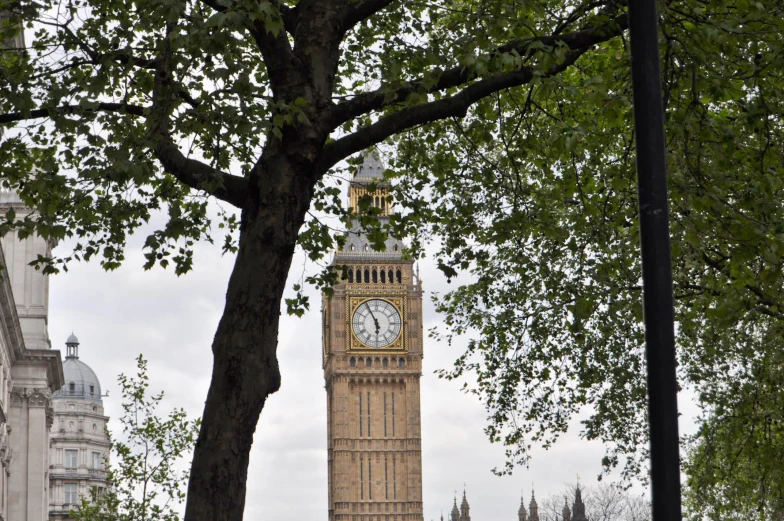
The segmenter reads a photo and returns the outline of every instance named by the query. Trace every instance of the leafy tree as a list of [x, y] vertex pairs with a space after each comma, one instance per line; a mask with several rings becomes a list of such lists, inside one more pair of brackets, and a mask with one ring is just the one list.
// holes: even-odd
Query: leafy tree
[[[71, 0], [67, 2], [0, 0], [0, 11], [9, 12], [0, 39], [6, 41], [17, 23], [26, 23], [36, 35], [27, 48], [5, 50], [0, 61], [0, 126], [15, 127], [0, 146], [0, 174], [5, 185], [39, 210], [35, 220], [8, 215], [2, 227], [54, 238], [79, 237], [73, 253], [41, 262], [54, 271], [70, 260], [97, 258], [109, 270], [121, 264], [126, 238], [162, 209], [169, 220], [146, 238], [147, 267], [172, 265], [178, 274], [191, 269], [193, 241], [214, 238], [206, 201], [215, 198], [223, 205], [224, 250], [237, 252], [224, 311], [212, 345], [214, 367], [189, 480], [186, 520], [242, 518], [249, 450], [264, 400], [281, 385], [276, 353], [281, 298], [296, 245], [316, 260], [341, 242], [321, 221], [307, 218], [309, 209], [348, 218], [337, 186], [326, 176], [345, 173], [344, 159], [385, 142], [397, 147], [398, 199], [411, 210], [410, 220], [395, 220], [396, 234], [419, 228], [414, 250], [432, 233], [444, 237], [440, 261], [447, 276], [472, 267], [477, 282], [444, 297], [443, 305], [451, 335], [477, 330], [480, 334], [456, 370], [477, 369], [480, 392], [492, 412], [490, 438], [525, 448], [527, 436], [548, 443], [581, 405], [592, 404], [597, 411], [586, 424], [586, 436], [618, 441], [608, 461], [636, 448], [644, 437], [642, 367], [628, 63], [625, 6], [620, 1], [419, 0]], [[700, 340], [703, 329], [722, 321], [753, 320], [752, 313], [774, 313], [779, 288], [778, 169], [779, 102], [781, 6], [776, 3], [681, 0], [662, 5], [666, 82], [675, 200], [679, 292], [695, 294], [681, 309], [681, 330]], [[328, 269], [310, 280], [328, 290], [339, 274]], [[309, 303], [302, 293], [286, 304], [298, 313]], [[690, 360], [698, 360], [706, 344], [696, 342]], [[758, 311], [741, 311], [735, 301]]]
[[156, 395], [150, 395], [146, 361], [141, 355], [136, 359], [138, 372], [135, 378], [122, 375], [118, 379], [122, 389], [122, 403], [123, 415], [118, 419], [123, 427], [124, 442], [112, 441], [112, 461], [107, 462], [109, 488], [103, 492], [93, 488], [90, 498], [83, 498], [80, 507], [69, 514], [77, 521], [177, 521], [180, 517], [175, 509], [185, 498], [183, 487], [188, 473], [177, 468], [192, 449], [198, 432], [200, 421], [188, 419], [184, 410], [175, 408], [166, 418], [157, 417], [157, 410], [163, 397], [163, 392]]
[[[690, 439], [690, 448], [685, 466], [687, 477], [684, 506], [689, 519], [719, 521], [741, 520], [778, 521], [784, 518], [784, 470], [781, 464], [784, 459], [784, 396], [781, 391], [784, 381], [784, 361], [781, 326], [763, 332], [754, 331], [743, 341], [734, 347], [739, 355], [730, 370], [732, 378], [712, 382], [705, 391], [703, 401], [707, 404], [699, 431]], [[768, 348], [776, 345], [776, 350]]]
[[[442, 376], [449, 379], [478, 374], [477, 384], [466, 387], [483, 401], [489, 412], [488, 438], [508, 445], [508, 460], [496, 472], [511, 472], [515, 463], [526, 463], [530, 444], [552, 445], [582, 410], [581, 435], [607, 443], [606, 470], [619, 466], [626, 476], [644, 474], [647, 442], [647, 414], [631, 83], [626, 40], [617, 37], [561, 73], [482, 99], [465, 118], [441, 121], [397, 136], [398, 197], [411, 212], [400, 227], [416, 237], [415, 245], [434, 241], [439, 249], [435, 260], [448, 278], [467, 271], [469, 282], [435, 299], [445, 323], [432, 333], [447, 340], [463, 334], [471, 338], [467, 351]], [[755, 342], [755, 350], [742, 347], [751, 333], [782, 321], [784, 226], [782, 150], [784, 101], [783, 64], [784, 5], [779, 2], [678, 2], [661, 3], [661, 47], [666, 116], [679, 380], [710, 408], [728, 404], [729, 394], [708, 393], [713, 384], [755, 386], [752, 374], [736, 368], [781, 349], [779, 342]]]

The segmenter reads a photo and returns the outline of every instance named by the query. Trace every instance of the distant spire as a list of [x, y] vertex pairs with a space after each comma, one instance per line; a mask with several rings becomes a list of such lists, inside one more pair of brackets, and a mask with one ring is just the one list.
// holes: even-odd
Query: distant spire
[[562, 521], [571, 521], [571, 512], [568, 505], [568, 501], [566, 495], [564, 498], [564, 505], [562, 513]]
[[585, 506], [582, 499], [581, 494], [581, 490], [578, 482], [576, 487], [575, 494], [575, 498], [572, 509], [572, 517], [571, 521], [588, 521], [585, 511]]
[[455, 492], [453, 508], [452, 509], [450, 517], [450, 521], [459, 521], [460, 517], [460, 513], [458, 509], [456, 497], [456, 492]]
[[65, 343], [66, 345], [66, 358], [73, 358], [78, 359], [78, 348], [80, 343], [78, 339], [72, 331]]
[[520, 506], [518, 512], [518, 521], [528, 521], [527, 518], [527, 514], [524, 503], [524, 497], [522, 489], [521, 492], [521, 499]]
[[538, 507], [537, 503], [535, 499], [535, 492], [532, 486], [532, 493], [531, 500], [529, 506], [529, 517], [528, 521], [539, 521], [538, 511]]
[[461, 506], [461, 512], [460, 521], [470, 521], [470, 517], [469, 510], [470, 508], [466, 496], [465, 483], [464, 488], [462, 501]]

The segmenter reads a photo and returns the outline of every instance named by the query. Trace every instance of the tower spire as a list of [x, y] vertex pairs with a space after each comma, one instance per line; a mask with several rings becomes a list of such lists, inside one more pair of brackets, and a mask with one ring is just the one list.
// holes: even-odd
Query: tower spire
[[518, 521], [528, 521], [527, 518], [527, 514], [526, 509], [524, 503], [524, 495], [522, 489], [521, 491], [521, 497], [520, 506], [518, 510]]

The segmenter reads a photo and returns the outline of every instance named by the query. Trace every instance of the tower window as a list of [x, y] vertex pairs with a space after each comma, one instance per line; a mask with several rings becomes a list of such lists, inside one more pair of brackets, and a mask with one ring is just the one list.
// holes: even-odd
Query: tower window
[[405, 360], [404, 358], [400, 358], [399, 361], [399, 368], [404, 368], [405, 366]]
[[366, 367], [371, 367], [372, 365], [372, 360], [369, 356], [366, 360]]
[[374, 268], [372, 271], [372, 281], [373, 283], [377, 283], [378, 282], [378, 278], [376, 269]]
[[355, 246], [352, 242], [352, 244], [350, 244], [349, 249], [350, 251], [354, 251], [355, 250]]
[[402, 280], [400, 268], [396, 270], [396, 275], [397, 283], [402, 283]]
[[387, 456], [385, 456], [384, 466], [385, 474], [384, 478], [385, 484], [385, 499], [387, 500], [389, 499], [388, 494], [388, 463]]
[[369, 251], [369, 247], [368, 244], [365, 244], [363, 249], [364, 249], [365, 252]]
[[380, 200], [378, 196], [376, 196], [375, 199], [375, 206], [376, 208], [380, 208], [381, 204], [380, 205]]
[[380, 282], [382, 283], [386, 283], [386, 271], [382, 269], [380, 272]]
[[353, 278], [354, 280], [353, 273], [354, 273], [353, 269], [349, 269], [348, 272], [347, 277], [348, 275], [348, 281], [349, 283], [353, 283]]
[[93, 396], [94, 394], [94, 386], [92, 385], [90, 385], [90, 395]]
[[392, 269], [389, 269], [388, 274], [388, 279], [389, 283], [393, 283], [394, 281], [393, 277], [393, 273]]
[[366, 268], [364, 271], [364, 277], [365, 283], [369, 283], [370, 281], [370, 273], [369, 269]]
[[396, 499], [396, 460], [394, 456], [393, 457], [393, 499]]
[[367, 411], [368, 435], [370, 438], [371, 434], [371, 419], [370, 404], [371, 402], [370, 397], [370, 393], [368, 390], [367, 395]]
[[382, 366], [384, 367], [388, 367], [389, 363], [387, 358], [385, 357], [382, 362]]
[[386, 199], [387, 198], [383, 197], [381, 199], [381, 207], [382, 211], [384, 211], [386, 206]]
[[356, 365], [356, 359], [355, 357], [351, 357], [349, 361], [350, 367], [355, 367]]
[[397, 244], [395, 244], [393, 248], [394, 251], [397, 252], [399, 248]]
[[73, 395], [74, 393], [75, 395], [75, 384], [74, 382], [70, 382], [69, 385], [69, 394]]
[[368, 489], [369, 493], [369, 499], [372, 500], [372, 459], [370, 455], [368, 458], [368, 471], [369, 485]]
[[384, 437], [387, 437], [387, 394], [385, 391], [383, 394], [384, 417]]
[[360, 499], [364, 499], [364, 456], [360, 455]]
[[393, 391], [392, 396], [391, 410], [392, 416], [392, 436], [395, 437], [395, 395]]
[[362, 407], [362, 394], [360, 390], [359, 397], [359, 434], [361, 438], [363, 431], [363, 421], [362, 419], [363, 417], [362, 412], [363, 414]]
[[362, 274], [361, 269], [357, 269], [356, 271], [356, 275], [357, 283], [361, 283], [362, 281]]

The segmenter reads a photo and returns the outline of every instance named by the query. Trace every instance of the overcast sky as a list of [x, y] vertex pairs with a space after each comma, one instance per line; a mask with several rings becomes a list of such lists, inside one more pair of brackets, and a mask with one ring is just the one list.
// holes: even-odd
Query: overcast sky
[[[226, 287], [234, 256], [221, 256], [218, 248], [205, 243], [198, 246], [194, 271], [182, 278], [159, 268], [144, 273], [140, 245], [144, 237], [133, 236], [124, 267], [112, 273], [103, 272], [97, 263], [71, 265], [69, 272], [51, 277], [49, 333], [54, 348], [63, 349], [66, 337], [73, 330], [81, 341], [80, 358], [94, 369], [110, 397], [103, 399], [107, 415], [117, 418], [119, 409], [118, 373], [134, 374], [134, 358], [141, 352], [148, 358], [153, 389], [166, 391], [169, 406], [183, 406], [193, 417], [201, 415], [212, 365], [210, 346], [223, 306]], [[449, 366], [464, 345], [449, 346], [426, 338], [422, 393], [422, 429], [425, 520], [436, 519], [450, 509], [455, 489], [460, 494], [465, 483], [474, 521], [515, 520], [522, 488], [528, 503], [533, 485], [539, 498], [562, 491], [564, 482], [573, 482], [578, 474], [582, 483], [591, 484], [599, 472], [603, 446], [568, 435], [548, 451], [536, 450], [530, 469], [518, 469], [513, 476], [495, 477], [490, 469], [503, 463], [503, 448], [489, 443], [483, 433], [486, 413], [476, 399], [460, 392], [461, 383], [439, 380], [432, 371]], [[320, 298], [311, 290], [312, 310], [301, 319], [282, 315], [278, 353], [282, 372], [282, 389], [268, 400], [256, 432], [250, 462], [245, 518], [283, 521], [327, 519], [326, 400], [321, 362]], [[425, 293], [425, 330], [440, 321], [429, 299], [430, 293], [451, 288], [427, 260], [420, 263]], [[296, 258], [292, 270], [298, 279], [302, 271], [302, 256]], [[67, 242], [55, 251], [66, 251]]]

